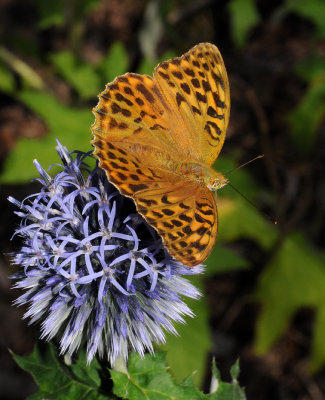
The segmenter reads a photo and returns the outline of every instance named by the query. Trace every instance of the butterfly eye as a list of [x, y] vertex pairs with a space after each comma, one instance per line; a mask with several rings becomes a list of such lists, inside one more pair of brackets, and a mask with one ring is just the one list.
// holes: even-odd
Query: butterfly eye
[[211, 177], [208, 187], [211, 191], [215, 191], [219, 189], [228, 184], [228, 179], [227, 179], [221, 174], [217, 174], [217, 177]]

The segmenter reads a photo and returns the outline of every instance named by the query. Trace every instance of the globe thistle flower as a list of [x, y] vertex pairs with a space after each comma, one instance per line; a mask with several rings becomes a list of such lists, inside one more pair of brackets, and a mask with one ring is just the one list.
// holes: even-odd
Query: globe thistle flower
[[109, 183], [104, 172], [97, 166], [91, 171], [85, 161], [92, 159], [90, 153], [76, 152], [70, 153], [58, 142], [57, 151], [63, 163], [59, 165], [60, 171], [52, 178], [35, 159], [34, 163], [41, 177], [39, 181], [42, 187], [39, 193], [29, 196], [22, 202], [9, 198], [19, 209], [16, 213], [22, 220], [15, 234], [21, 236], [23, 244], [13, 256], [13, 262], [20, 267], [14, 276], [15, 287], [26, 291], [15, 301], [17, 305], [29, 305], [23, 318], [30, 318], [30, 323], [41, 322], [41, 338], [51, 339], [55, 337], [59, 339], [61, 353], [74, 353], [81, 345], [86, 345], [88, 363], [97, 354], [101, 357], [107, 356], [112, 364], [118, 357], [126, 360], [130, 351], [136, 351], [142, 356], [146, 350], [153, 352], [153, 342], [165, 343], [165, 331], [177, 334], [172, 322], [184, 322], [183, 315], [194, 316], [181, 297], [199, 298], [200, 294], [182, 275], [198, 274], [203, 270], [201, 266], [189, 269], [169, 256], [157, 234], [136, 211], [132, 201], [122, 196], [113, 185]]

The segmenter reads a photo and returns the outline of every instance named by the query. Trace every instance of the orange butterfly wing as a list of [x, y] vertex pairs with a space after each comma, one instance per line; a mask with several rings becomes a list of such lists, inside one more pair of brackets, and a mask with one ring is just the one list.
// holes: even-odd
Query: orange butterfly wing
[[220, 152], [224, 142], [230, 114], [230, 95], [228, 78], [222, 57], [217, 47], [209, 43], [203, 43], [196, 46], [181, 57], [159, 64], [154, 71], [154, 77], [171, 109], [176, 110], [177, 126], [183, 129], [177, 129], [177, 134], [186, 150], [188, 157], [210, 166], [214, 163]]

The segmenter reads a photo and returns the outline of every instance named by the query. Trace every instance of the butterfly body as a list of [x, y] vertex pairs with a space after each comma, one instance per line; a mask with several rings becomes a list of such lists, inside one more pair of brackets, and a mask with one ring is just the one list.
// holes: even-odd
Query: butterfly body
[[212, 166], [222, 147], [229, 118], [230, 104], [229, 86], [226, 72], [220, 52], [213, 44], [201, 43], [182, 56], [159, 64], [155, 70], [153, 77], [129, 73], [114, 79], [99, 96], [99, 102], [93, 111], [96, 117], [92, 130], [94, 137], [93, 143], [100, 165], [106, 172], [110, 181], [125, 195], [133, 198], [140, 214], [158, 231], [170, 253], [177, 259], [189, 266], [194, 266], [205, 260], [210, 253], [216, 238], [218, 225], [216, 200], [212, 192], [227, 184], [227, 179], [220, 173], [213, 170]]
[[180, 163], [176, 168], [181, 178], [186, 179], [190, 181], [195, 181], [207, 187], [210, 191], [215, 191], [221, 188], [227, 184], [228, 180], [220, 173], [216, 171], [212, 168], [200, 163]]

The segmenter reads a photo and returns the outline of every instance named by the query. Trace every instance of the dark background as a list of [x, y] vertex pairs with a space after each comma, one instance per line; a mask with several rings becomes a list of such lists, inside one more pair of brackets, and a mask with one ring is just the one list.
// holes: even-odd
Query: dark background
[[[255, 202], [261, 211], [278, 220], [277, 237], [272, 247], [264, 248], [260, 242], [242, 234], [234, 237], [229, 248], [248, 262], [249, 268], [211, 274], [204, 280], [204, 291], [208, 306], [208, 317], [213, 346], [206, 358], [206, 371], [202, 389], [209, 390], [209, 364], [213, 355], [226, 380], [229, 367], [239, 356], [241, 364], [240, 384], [246, 386], [247, 399], [320, 400], [325, 398], [325, 375], [321, 337], [315, 349], [315, 321], [325, 290], [317, 294], [315, 302], [304, 301], [305, 291], [301, 289], [301, 304], [292, 311], [283, 330], [273, 345], [261, 353], [256, 352], [255, 335], [263, 301], [252, 301], [264, 273], [291, 232], [299, 232], [308, 251], [324, 266], [325, 204], [325, 127], [324, 123], [325, 97], [325, 14], [323, 1], [238, 0], [234, 1], [190, 0], [144, 1], [138, 0], [65, 1], [1, 0], [0, 5], [0, 166], [2, 173], [0, 219], [0, 399], [22, 399], [35, 390], [32, 378], [16, 366], [8, 352], [8, 348], [19, 354], [29, 354], [39, 334], [38, 327], [30, 327], [21, 319], [24, 311], [10, 305], [18, 295], [12, 288], [8, 277], [15, 269], [9, 265], [9, 254], [18, 244], [9, 240], [18, 224], [6, 199], [8, 194], [21, 199], [34, 191], [36, 186], [23, 178], [24, 153], [18, 153], [19, 143], [26, 143], [37, 149], [54, 129], [43, 114], [37, 112], [37, 106], [31, 107], [23, 94], [26, 88], [36, 92], [49, 94], [68, 108], [89, 110], [89, 122], [92, 118], [90, 111], [97, 101], [97, 89], [86, 81], [82, 89], [52, 55], [67, 51], [77, 63], [93, 68], [103, 60], [109, 48], [118, 41], [124, 47], [127, 58], [126, 71], [149, 71], [165, 55], [180, 55], [199, 42], [212, 42], [218, 46], [224, 58], [230, 81], [232, 108], [227, 138], [221, 157], [229, 157], [237, 166], [263, 152], [265, 157], [246, 168], [246, 173], [254, 183], [255, 190], [251, 193], [244, 184], [238, 188]], [[88, 149], [87, 135], [91, 138], [88, 124], [80, 141], [80, 147]], [[281, 294], [284, 305], [291, 294], [291, 282]], [[108, 79], [118, 66], [108, 62], [113, 70], [102, 73]], [[62, 111], [63, 126], [67, 117]], [[315, 351], [321, 361], [315, 362]], [[99, 90], [105, 86], [100, 82]]]

